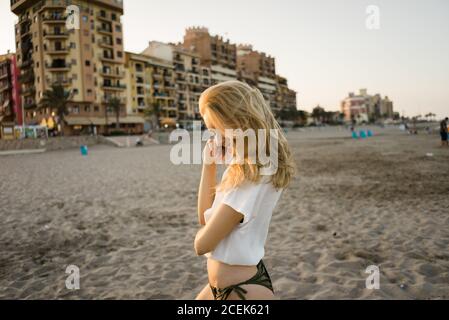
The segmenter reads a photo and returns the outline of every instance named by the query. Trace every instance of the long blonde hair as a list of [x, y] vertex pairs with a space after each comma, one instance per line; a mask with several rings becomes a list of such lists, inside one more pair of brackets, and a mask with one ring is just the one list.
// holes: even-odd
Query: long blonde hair
[[[276, 189], [286, 188], [289, 184], [295, 172], [295, 166], [287, 140], [282, 129], [276, 120], [272, 112], [270, 107], [259, 90], [239, 81], [227, 81], [211, 87], [204, 91], [200, 100], [200, 106], [201, 110], [208, 110], [210, 119], [217, 129], [231, 129], [244, 131], [251, 129], [257, 132], [260, 129], [264, 129], [265, 135], [265, 144], [269, 147], [270, 139], [270, 130], [277, 129], [278, 137], [278, 164], [276, 173], [272, 175], [270, 181]], [[261, 170], [262, 166], [259, 161], [251, 162], [245, 154], [243, 163], [230, 165], [227, 174], [218, 188], [224, 190], [240, 186], [244, 181], [256, 182], [260, 182], [261, 178]], [[256, 136], [257, 142], [260, 137]]]

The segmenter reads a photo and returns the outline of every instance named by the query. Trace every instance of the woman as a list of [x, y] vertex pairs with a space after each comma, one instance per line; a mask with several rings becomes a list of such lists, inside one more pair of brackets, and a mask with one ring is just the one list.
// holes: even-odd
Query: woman
[[[262, 175], [264, 167], [259, 159], [252, 160], [248, 142], [244, 143], [243, 153], [236, 145], [236, 140], [224, 141], [230, 146], [230, 150], [223, 150], [230, 153], [233, 158], [243, 160], [228, 165], [218, 186], [216, 179], [217, 162], [204, 163], [198, 197], [198, 213], [199, 221], [203, 228], [197, 233], [194, 245], [197, 255], [204, 255], [208, 258], [207, 265], [209, 282], [197, 297], [198, 300], [229, 300], [246, 299], [251, 300], [274, 299], [274, 292], [271, 280], [263, 262], [264, 248], [273, 209], [278, 201], [282, 192], [288, 185], [293, 175], [294, 167], [289, 147], [281, 129], [274, 117], [271, 110], [260, 91], [238, 81], [228, 81], [205, 90], [200, 99], [200, 112], [208, 129], [216, 132], [218, 136], [226, 137], [226, 129], [246, 131], [252, 129], [257, 133], [259, 129], [264, 129], [264, 136], [256, 135], [257, 142], [262, 139], [270, 153], [270, 130], [277, 130], [277, 170], [271, 175]], [[208, 142], [204, 150], [203, 158], [213, 158], [221, 154], [220, 141], [215, 139]]]

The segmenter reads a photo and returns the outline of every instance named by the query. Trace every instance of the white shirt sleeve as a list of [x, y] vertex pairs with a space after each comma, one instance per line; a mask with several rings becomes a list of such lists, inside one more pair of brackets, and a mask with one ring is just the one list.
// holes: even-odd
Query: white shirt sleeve
[[248, 183], [236, 188], [235, 188], [225, 192], [222, 202], [223, 204], [227, 205], [243, 215], [244, 219], [243, 224], [249, 221], [256, 216], [258, 211], [259, 211], [259, 207], [262, 202], [263, 192], [264, 189], [263, 184], [258, 184]]

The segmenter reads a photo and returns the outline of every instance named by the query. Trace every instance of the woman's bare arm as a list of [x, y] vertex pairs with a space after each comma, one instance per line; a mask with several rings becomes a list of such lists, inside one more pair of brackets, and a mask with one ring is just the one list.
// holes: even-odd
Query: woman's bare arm
[[204, 226], [205, 225], [204, 212], [208, 209], [212, 207], [213, 202], [215, 198], [216, 186], [216, 164], [204, 164], [203, 166], [201, 179], [199, 188], [198, 197], [198, 213], [199, 223]]
[[200, 256], [213, 251], [222, 239], [228, 236], [239, 223], [243, 219], [243, 215], [227, 205], [222, 204], [216, 208], [216, 212], [214, 212], [211, 219], [206, 226], [199, 230], [196, 236], [194, 246], [196, 254]]

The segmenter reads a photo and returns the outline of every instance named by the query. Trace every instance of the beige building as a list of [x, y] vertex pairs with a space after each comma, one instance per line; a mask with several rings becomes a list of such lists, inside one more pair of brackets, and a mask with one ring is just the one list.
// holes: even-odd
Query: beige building
[[126, 52], [126, 82], [128, 83], [127, 94], [127, 113], [133, 115], [149, 118], [148, 112], [152, 111], [154, 115], [158, 117], [159, 124], [163, 126], [165, 125], [174, 126], [179, 116], [176, 101], [176, 97], [175, 74], [173, 65], [170, 61], [149, 56], [145, 54], [139, 54]]
[[211, 80], [213, 85], [225, 81], [237, 79], [237, 46], [217, 35], [213, 36], [210, 35], [208, 29], [203, 27], [194, 27], [186, 29], [184, 38], [183, 47], [188, 50], [197, 53], [200, 58], [200, 62], [202, 66], [211, 68]]
[[341, 112], [344, 113], [346, 122], [354, 121], [359, 123], [382, 119], [390, 119], [394, 117], [393, 102], [386, 95], [383, 99], [381, 94], [369, 95], [366, 89], [360, 89], [359, 94], [354, 94], [352, 91], [341, 103]]
[[[69, 114], [66, 118], [68, 133], [73, 134], [92, 132], [103, 133], [116, 126], [115, 114], [107, 105], [112, 96], [121, 100], [121, 130], [132, 133], [141, 131], [143, 121], [139, 118], [127, 118], [125, 110], [126, 100], [125, 94], [126, 86], [124, 80], [125, 74], [124, 70], [123, 33], [121, 19], [123, 12], [123, 0], [78, 0], [74, 1], [56, 0], [11, 0], [11, 9], [19, 18], [16, 30], [17, 59], [21, 71], [22, 95], [26, 116], [26, 124], [37, 124], [44, 123], [55, 114], [51, 107], [43, 109], [38, 107], [45, 91], [51, 88], [52, 84], [60, 84], [73, 94], [69, 106]], [[68, 16], [66, 11], [67, 5], [76, 5], [79, 9], [79, 26], [74, 24], [75, 28], [67, 29], [66, 24], [67, 19], [75, 19], [76, 15]]]
[[253, 46], [248, 44], [243, 44], [238, 46], [237, 51], [237, 71], [252, 74], [256, 77], [276, 78], [275, 62], [275, 58], [270, 56], [263, 52], [260, 52], [253, 50]]
[[293, 90], [289, 88], [287, 79], [284, 77], [276, 76], [276, 83], [277, 87], [276, 92], [276, 101], [274, 111], [277, 112], [284, 108], [288, 109], [292, 108], [297, 109], [297, 93]]
[[176, 87], [176, 104], [178, 111], [178, 121], [180, 125], [185, 126], [192, 120], [201, 118], [199, 111], [199, 97], [204, 90], [211, 85], [211, 69], [201, 64], [201, 56], [198, 54], [186, 49], [180, 44], [170, 44], [155, 41], [151, 41], [148, 47], [144, 50], [144, 54], [154, 57], [165, 59], [173, 65], [175, 76], [174, 80]]

